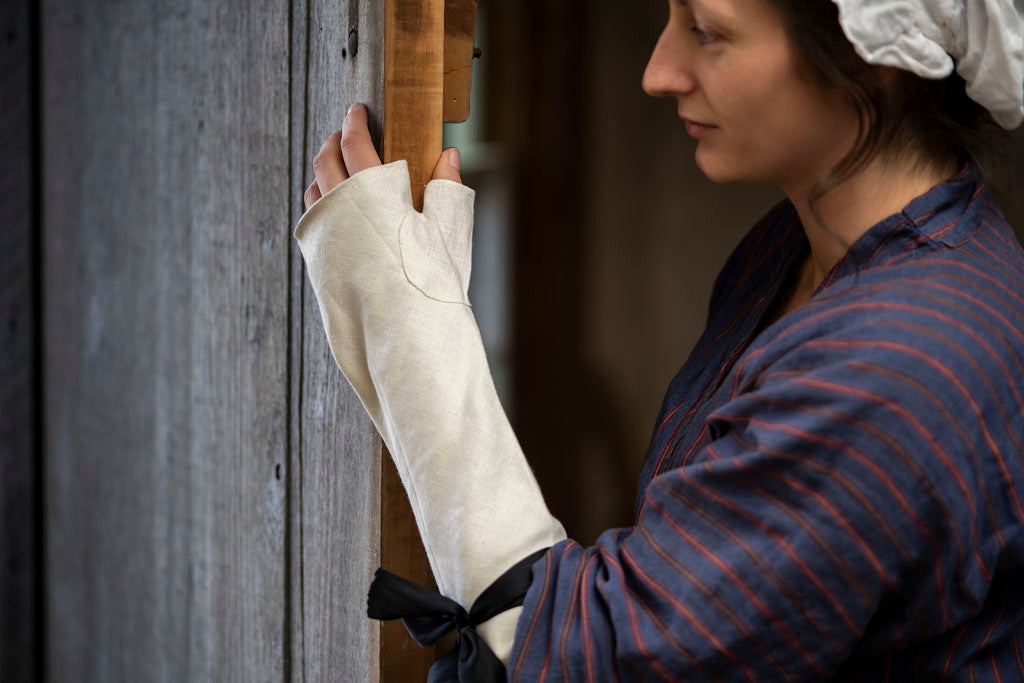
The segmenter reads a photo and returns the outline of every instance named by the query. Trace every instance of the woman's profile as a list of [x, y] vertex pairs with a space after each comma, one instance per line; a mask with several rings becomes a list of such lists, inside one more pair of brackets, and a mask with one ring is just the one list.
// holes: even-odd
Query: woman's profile
[[461, 184], [457, 150], [442, 153], [420, 212], [413, 210], [405, 162], [382, 165], [370, 141], [365, 107], [357, 104], [321, 149], [296, 232], [335, 358], [388, 445], [407, 490], [441, 596], [381, 571], [370, 590], [370, 617], [405, 619], [411, 633], [424, 644], [457, 627], [460, 645], [435, 665], [431, 680], [1024, 680], [1024, 252], [983, 183], [1004, 134], [1024, 120], [1024, 18], [1009, 0], [669, 0], [669, 16], [642, 78], [646, 93], [675, 101], [681, 125], [698, 141], [695, 163], [714, 182], [753, 181], [778, 185], [788, 198], [770, 209], [738, 245], [716, 279], [705, 333], [667, 390], [642, 470], [633, 526], [607, 530], [591, 548], [574, 542], [549, 512], [496, 395], [467, 294], [474, 193]]

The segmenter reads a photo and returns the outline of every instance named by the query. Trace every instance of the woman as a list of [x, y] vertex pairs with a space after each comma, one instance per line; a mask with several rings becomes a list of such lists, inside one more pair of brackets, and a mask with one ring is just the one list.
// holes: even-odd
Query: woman
[[[371, 588], [371, 617], [458, 615], [462, 632], [461, 650], [435, 665], [438, 678], [472, 680], [515, 680], [913, 680], [1024, 680], [1024, 461], [1024, 254], [982, 185], [981, 151], [994, 122], [1011, 129], [1024, 117], [1024, 27], [1012, 4], [989, 1], [672, 0], [669, 20], [643, 77], [648, 94], [675, 98], [688, 132], [699, 140], [695, 161], [711, 180], [775, 182], [789, 197], [756, 225], [729, 259], [714, 286], [707, 331], [669, 388], [644, 466], [634, 527], [606, 531], [591, 549], [570, 541], [546, 508], [494, 394], [466, 295], [473, 195], [459, 183], [457, 151], [445, 151], [437, 165], [422, 215], [412, 211], [404, 163], [380, 165], [365, 129], [365, 109], [356, 105], [317, 157], [305, 215], [296, 230], [336, 359], [382, 433], [406, 486], [440, 590], [455, 602], [425, 596], [383, 572]], [[423, 618], [406, 622], [423, 643], [436, 637], [436, 622]]]

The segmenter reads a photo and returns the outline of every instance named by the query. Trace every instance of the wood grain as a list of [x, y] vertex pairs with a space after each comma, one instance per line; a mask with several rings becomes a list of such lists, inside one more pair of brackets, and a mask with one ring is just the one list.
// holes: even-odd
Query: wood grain
[[36, 228], [33, 201], [33, 108], [31, 87], [32, 41], [29, 1], [19, 0], [0, 6], [0, 92], [5, 93], [5, 104], [0, 110], [0, 282], [0, 406], [0, 590], [0, 657], [5, 682], [24, 683], [38, 679], [42, 672], [37, 669], [38, 622], [36, 592], [42, 579], [37, 565], [36, 510], [37, 444], [34, 432], [36, 393], [34, 367], [36, 343], [34, 326], [35, 304], [33, 235]]
[[[444, 0], [386, 0], [385, 119], [383, 133], [383, 159], [385, 163], [405, 158], [409, 166], [414, 206], [421, 211], [425, 188], [441, 152], [444, 77]], [[408, 500], [390, 456], [385, 455], [381, 471], [381, 566], [419, 584], [436, 588]], [[381, 680], [387, 683], [425, 680], [430, 666], [438, 655], [437, 648], [420, 648], [411, 638], [399, 620], [383, 623], [381, 632], [380, 663]]]
[[383, 144], [383, 158], [385, 162], [406, 158], [409, 165], [414, 205], [421, 211], [423, 195], [441, 151], [442, 137], [444, 41], [444, 0], [386, 0], [385, 121]]
[[[297, 656], [291, 668], [293, 681], [378, 681], [379, 623], [366, 617], [366, 595], [374, 570], [379, 566], [381, 441], [370, 419], [330, 354], [316, 299], [302, 269], [301, 257], [293, 244], [293, 337], [301, 348], [301, 357], [293, 362], [293, 384], [300, 394], [292, 399], [299, 432], [293, 439], [299, 446], [293, 465], [300, 468], [297, 479], [296, 523], [291, 527], [301, 549], [298, 574], [301, 578], [298, 615], [293, 607], [292, 650]], [[293, 227], [301, 214], [303, 189], [313, 180], [312, 160], [324, 140], [341, 125], [349, 104], [358, 100], [367, 104], [373, 133], [379, 133], [384, 106], [384, 7], [374, 0], [310, 1], [307, 23], [295, 38], [296, 53], [308, 54], [308, 65], [302, 74], [295, 57], [293, 71], [303, 89], [293, 88], [293, 135], [302, 140], [292, 159], [294, 181], [290, 198]], [[355, 56], [349, 51], [349, 36], [354, 29], [358, 44]], [[295, 17], [303, 14], [308, 3], [295, 1]]]
[[46, 498], [49, 679], [57, 681], [279, 681], [284, 679], [285, 513], [287, 456], [289, 187], [288, 6], [285, 2], [160, 3], [48, 0], [43, 4], [44, 216]]

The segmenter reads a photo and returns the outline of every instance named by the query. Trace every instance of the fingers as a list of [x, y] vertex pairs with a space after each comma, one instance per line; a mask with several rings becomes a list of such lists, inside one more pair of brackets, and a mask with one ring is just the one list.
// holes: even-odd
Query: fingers
[[455, 181], [461, 184], [460, 166], [461, 162], [460, 154], [457, 148], [452, 147], [443, 151], [433, 171], [432, 179], [443, 179]]
[[450, 148], [443, 151], [433, 171], [432, 180], [448, 180], [458, 184], [428, 182], [425, 192], [423, 213], [429, 219], [437, 221], [448, 252], [459, 275], [464, 288], [468, 287], [471, 268], [472, 248], [473, 210], [475, 192], [462, 184], [460, 172], [461, 159], [459, 151], [455, 148]]
[[313, 160], [313, 167], [320, 196], [327, 194], [331, 189], [349, 177], [342, 162], [340, 143], [342, 132], [336, 131], [327, 138]]
[[[304, 194], [304, 202], [307, 209], [314, 203], [336, 186], [353, 175], [369, 168], [382, 165], [373, 144], [368, 128], [368, 115], [365, 105], [358, 103], [351, 106], [344, 120], [342, 130], [336, 131], [327, 138], [312, 161], [316, 180], [309, 186]], [[461, 182], [458, 173], [458, 159], [453, 167], [449, 165], [445, 175], [438, 176], [436, 169], [434, 178], [443, 177]], [[446, 156], [442, 154], [443, 161]]]
[[317, 181], [315, 179], [306, 190], [303, 198], [305, 207], [307, 210], [317, 201], [322, 197]]
[[327, 138], [314, 158], [312, 164], [316, 179], [304, 195], [304, 201], [307, 209], [316, 201], [336, 186], [356, 173], [371, 167], [382, 165], [375, 150], [368, 130], [366, 106], [358, 103], [351, 107], [344, 121], [342, 130], [334, 132]]
[[343, 124], [341, 142], [341, 152], [345, 167], [350, 176], [368, 168], [381, 165], [381, 161], [374, 148], [368, 129], [366, 107], [360, 103], [356, 103], [349, 110]]

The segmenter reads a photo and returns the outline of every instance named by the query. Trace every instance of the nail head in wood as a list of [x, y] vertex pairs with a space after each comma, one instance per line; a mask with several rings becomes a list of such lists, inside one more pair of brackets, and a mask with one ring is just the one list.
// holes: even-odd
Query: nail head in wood
[[356, 30], [352, 29], [348, 36], [348, 51], [349, 55], [353, 57], [357, 54], [358, 46], [358, 34]]

